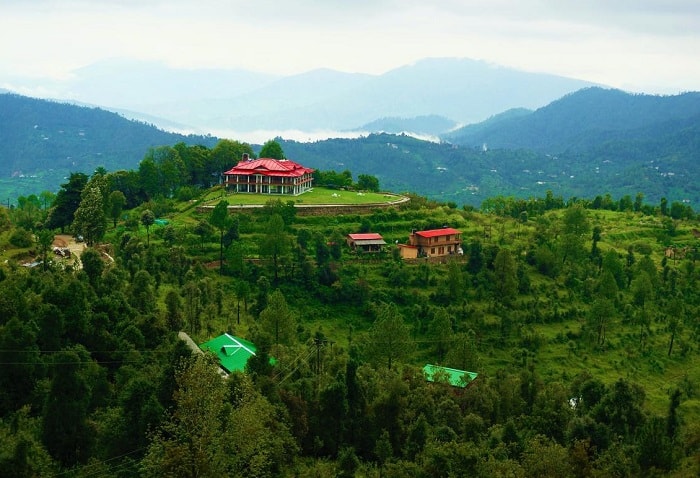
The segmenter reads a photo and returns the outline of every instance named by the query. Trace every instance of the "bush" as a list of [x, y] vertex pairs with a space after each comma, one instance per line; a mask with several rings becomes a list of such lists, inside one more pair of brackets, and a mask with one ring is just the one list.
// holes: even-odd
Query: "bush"
[[30, 247], [33, 243], [33, 236], [31, 232], [26, 230], [22, 228], [17, 228], [11, 235], [9, 241], [12, 245], [16, 247], [23, 248]]
[[202, 194], [202, 190], [194, 186], [182, 186], [175, 191], [175, 196], [178, 201], [183, 202], [198, 198]]
[[645, 242], [637, 242], [635, 243], [634, 244], [634, 251], [640, 254], [648, 256], [653, 252], [652, 247], [649, 243]]

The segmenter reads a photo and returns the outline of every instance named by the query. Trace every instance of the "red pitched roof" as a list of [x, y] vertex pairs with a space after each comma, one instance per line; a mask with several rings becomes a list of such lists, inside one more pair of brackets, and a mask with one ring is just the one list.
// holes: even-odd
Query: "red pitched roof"
[[291, 160], [280, 160], [269, 158], [261, 158], [253, 160], [244, 160], [239, 162], [235, 167], [228, 171], [224, 172], [224, 175], [245, 175], [260, 174], [266, 176], [298, 177], [308, 173], [311, 173], [315, 170], [303, 166]]
[[348, 234], [348, 237], [353, 240], [381, 240], [383, 239], [381, 235], [377, 233], [356, 233], [352, 234]]
[[432, 237], [443, 236], [448, 235], [461, 234], [461, 231], [451, 228], [440, 228], [442, 229], [437, 229], [422, 231], [418, 231], [414, 233], [419, 236], [429, 238], [427, 237]]

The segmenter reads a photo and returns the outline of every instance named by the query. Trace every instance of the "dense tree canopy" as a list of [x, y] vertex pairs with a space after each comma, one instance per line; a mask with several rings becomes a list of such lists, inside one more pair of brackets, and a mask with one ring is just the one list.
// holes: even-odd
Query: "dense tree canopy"
[[250, 158], [254, 157], [254, 153], [250, 145], [236, 141], [221, 139], [211, 151], [208, 165], [205, 169], [205, 172], [208, 173], [210, 179], [214, 184], [218, 183], [218, 179], [222, 173], [230, 169], [243, 159], [244, 154], [247, 154]]
[[57, 194], [48, 218], [48, 227], [52, 229], [60, 228], [62, 232], [73, 222], [75, 212], [80, 205], [82, 192], [88, 181], [87, 175], [80, 173], [71, 173], [67, 183], [62, 184], [61, 188]]
[[264, 158], [269, 158], [281, 160], [286, 158], [285, 157], [282, 147], [278, 141], [274, 140], [269, 140], [264, 143], [259, 153], [259, 157]]
[[[664, 217], [659, 209], [625, 203], [623, 212], [603, 210], [582, 199], [564, 201], [551, 194], [522, 203], [494, 197], [487, 214], [414, 196], [409, 204], [357, 214], [299, 215], [294, 201], [274, 201], [232, 216], [218, 187], [207, 196], [208, 213], [177, 197], [182, 185], [147, 202], [128, 203], [146, 195], [128, 173], [99, 172], [84, 184], [71, 226], [96, 242], [86, 224], [111, 217], [109, 199], [121, 190], [126, 200], [114, 226], [103, 229], [99, 249], [87, 247], [78, 261], [49, 253], [53, 232], [43, 221], [41, 199], [26, 197], [21, 210], [7, 213], [0, 283], [0, 470], [12, 470], [13, 476], [288, 476], [638, 476], [697, 475], [698, 439], [696, 401], [698, 273], [693, 249], [697, 219]], [[463, 231], [463, 255], [404, 261], [393, 252], [412, 229], [440, 228], [445, 224]], [[225, 332], [254, 342], [257, 351], [244, 370], [224, 376], [212, 354], [192, 354], [183, 333], [199, 345]], [[381, 233], [388, 244], [383, 252], [363, 255], [346, 247], [345, 234], [362, 230]], [[447, 374], [429, 383], [421, 369], [427, 362], [479, 374], [450, 386]], [[188, 170], [203, 178], [208, 150], [181, 145], [174, 148]], [[44, 256], [44, 267], [20, 267], [19, 262]], [[14, 246], [12, 239], [27, 236], [28, 245]]]
[[75, 216], [72, 227], [75, 233], [83, 236], [88, 246], [92, 246], [96, 242], [102, 239], [106, 230], [106, 221], [104, 199], [102, 191], [97, 187], [88, 187], [83, 193], [81, 202], [78, 208], [75, 212]]

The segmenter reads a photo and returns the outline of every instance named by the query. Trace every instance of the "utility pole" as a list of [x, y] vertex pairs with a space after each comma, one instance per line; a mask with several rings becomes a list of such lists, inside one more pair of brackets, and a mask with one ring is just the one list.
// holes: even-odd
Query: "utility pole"
[[314, 345], [316, 348], [316, 369], [317, 377], [321, 372], [321, 349], [326, 346], [330, 346], [332, 350], [333, 341], [322, 338], [316, 337], [312, 340], [314, 340]]
[[320, 369], [321, 371], [320, 362], [320, 353], [321, 347], [323, 347], [325, 340], [320, 338], [314, 338], [314, 344], [316, 348], [316, 372], [317, 376], [320, 375]]

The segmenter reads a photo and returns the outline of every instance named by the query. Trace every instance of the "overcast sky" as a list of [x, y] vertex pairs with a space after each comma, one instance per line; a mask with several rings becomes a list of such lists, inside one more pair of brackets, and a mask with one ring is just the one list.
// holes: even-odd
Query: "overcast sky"
[[700, 1], [692, 0], [249, 0], [0, 0], [0, 85], [11, 76], [65, 77], [76, 69], [105, 58], [130, 58], [161, 61], [171, 66], [189, 68], [238, 68], [289, 75], [323, 67], [344, 71], [379, 74], [426, 57], [453, 57], [478, 59], [523, 70], [552, 73], [592, 81], [632, 91], [667, 94], [700, 89]]

